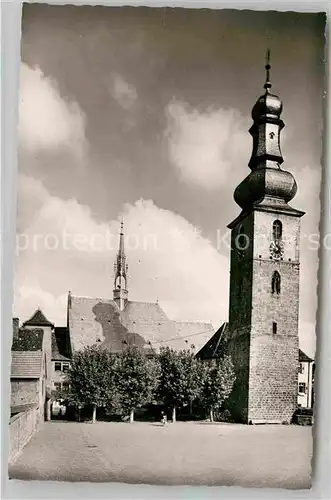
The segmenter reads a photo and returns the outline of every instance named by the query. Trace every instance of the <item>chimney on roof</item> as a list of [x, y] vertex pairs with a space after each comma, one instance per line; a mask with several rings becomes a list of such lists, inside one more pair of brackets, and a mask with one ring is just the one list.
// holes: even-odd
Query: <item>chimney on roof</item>
[[19, 318], [16, 317], [12, 319], [13, 331], [13, 338], [17, 338], [19, 333]]

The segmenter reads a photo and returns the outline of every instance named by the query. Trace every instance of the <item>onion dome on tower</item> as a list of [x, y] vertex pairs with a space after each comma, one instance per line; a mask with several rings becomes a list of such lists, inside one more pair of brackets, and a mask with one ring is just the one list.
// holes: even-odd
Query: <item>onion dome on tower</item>
[[253, 124], [249, 131], [253, 138], [253, 148], [251, 157], [249, 162], [249, 166], [252, 171], [236, 189], [234, 195], [235, 200], [240, 207], [245, 211], [249, 210], [255, 206], [259, 205], [270, 206], [274, 205], [278, 206], [285, 205], [294, 197], [297, 191], [297, 185], [295, 179], [291, 173], [281, 169], [280, 165], [284, 162], [280, 147], [280, 133], [284, 126], [284, 123], [280, 117], [282, 112], [283, 105], [279, 97], [271, 93], [270, 90], [272, 85], [270, 81], [270, 54], [268, 49], [267, 56], [266, 73], [265, 92], [257, 101], [252, 110]]

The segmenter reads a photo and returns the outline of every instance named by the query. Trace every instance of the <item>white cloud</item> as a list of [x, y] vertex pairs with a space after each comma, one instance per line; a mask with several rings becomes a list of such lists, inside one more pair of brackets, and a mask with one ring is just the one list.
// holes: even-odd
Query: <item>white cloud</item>
[[47, 200], [49, 195], [42, 182], [24, 174], [20, 174], [18, 178], [18, 196], [17, 219], [17, 232], [22, 232], [33, 223], [34, 217], [38, 214], [40, 209]]
[[[312, 320], [312, 313], [316, 312], [318, 297], [317, 292], [318, 278], [317, 280], [319, 260], [318, 252], [319, 232], [319, 222], [321, 209], [320, 204], [319, 194], [321, 186], [321, 169], [301, 165], [298, 167], [290, 168], [298, 184], [298, 192], [295, 198], [289, 203], [295, 208], [306, 211], [305, 215], [301, 218], [301, 227], [300, 250], [301, 254], [300, 273], [300, 317], [303, 325], [309, 325], [302, 328], [307, 334], [303, 335], [307, 338], [315, 339], [315, 328], [311, 328]], [[308, 347], [310, 351], [312, 347]]]
[[233, 158], [239, 165], [247, 163], [251, 145], [251, 140], [247, 131], [248, 123], [236, 109], [208, 109], [204, 112], [200, 112], [187, 104], [174, 100], [168, 104], [165, 110], [167, 121], [167, 128], [165, 133], [170, 159], [178, 172], [182, 180], [191, 182], [208, 189], [215, 189], [226, 182], [233, 166]]
[[15, 297], [14, 316], [19, 316], [22, 322], [30, 317], [38, 307], [41, 308], [47, 318], [50, 321], [59, 326], [65, 325], [67, 298], [67, 294], [63, 294], [59, 296], [55, 296], [51, 293], [42, 289], [41, 287], [37, 286], [32, 287], [24, 284], [17, 287]]
[[316, 325], [311, 322], [299, 321], [299, 339], [300, 349], [304, 352], [309, 356], [315, 359], [316, 349]]
[[[112, 298], [113, 280], [113, 264], [118, 245], [119, 222], [115, 220], [100, 224], [94, 219], [89, 208], [78, 204], [76, 200], [63, 200], [50, 196], [40, 184], [25, 176], [21, 185], [25, 186], [24, 206], [19, 207], [22, 212], [35, 198], [39, 199], [29, 213], [29, 220], [24, 223], [25, 232], [16, 266], [16, 312], [21, 316], [29, 316], [38, 305], [46, 304], [50, 318], [61, 316], [64, 325], [63, 298], [69, 289], [75, 294]], [[213, 320], [216, 326], [227, 317], [228, 277], [228, 259], [223, 256], [184, 218], [170, 211], [159, 208], [152, 201], [139, 200], [133, 204], [128, 204], [123, 207], [130, 278], [129, 287], [131, 298], [136, 300], [159, 301], [173, 318]], [[26, 240], [30, 243], [27, 249], [23, 249]], [[66, 247], [62, 244], [66, 233]], [[113, 236], [107, 243], [107, 235]], [[31, 298], [25, 301], [31, 290]]]
[[[137, 235], [136, 240], [140, 243], [136, 250], [132, 250], [130, 254], [132, 279], [132, 290], [136, 298], [142, 300], [159, 300], [171, 317], [178, 319], [192, 319], [212, 320], [217, 327], [222, 320], [228, 319], [228, 258], [220, 255], [211, 243], [191, 224], [184, 218], [168, 210], [160, 209], [150, 200], [139, 200], [133, 205], [127, 205], [125, 212], [125, 222], [128, 235]], [[134, 248], [134, 241], [128, 239], [126, 243]]]
[[125, 109], [130, 109], [136, 101], [138, 96], [135, 87], [131, 84], [126, 81], [120, 74], [116, 73], [111, 75], [109, 86], [109, 89], [112, 97]]
[[20, 146], [31, 153], [40, 150], [57, 150], [61, 148], [67, 149], [76, 155], [82, 156], [86, 149], [85, 126], [85, 115], [77, 102], [67, 100], [61, 96], [55, 79], [45, 76], [39, 68], [31, 68], [26, 64], [22, 62], [21, 67], [19, 102], [19, 118], [18, 129]]

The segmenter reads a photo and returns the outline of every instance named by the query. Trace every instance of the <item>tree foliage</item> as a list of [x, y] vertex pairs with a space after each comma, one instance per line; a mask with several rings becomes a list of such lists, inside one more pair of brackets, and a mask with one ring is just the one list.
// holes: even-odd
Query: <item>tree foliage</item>
[[118, 395], [118, 400], [122, 413], [130, 414], [130, 420], [133, 421], [134, 415], [134, 410], [152, 401], [155, 395], [155, 391], [158, 386], [160, 371], [158, 362], [154, 359], [148, 359], [144, 353], [137, 347], [133, 346], [129, 346], [118, 355], [116, 370], [116, 384]]
[[67, 377], [70, 389], [66, 397], [77, 409], [93, 406], [93, 421], [95, 421], [97, 408], [103, 407], [117, 414], [129, 416], [133, 422], [135, 409], [157, 400], [172, 410], [173, 421], [176, 421], [176, 408], [188, 405], [198, 399], [203, 408], [208, 409], [213, 420], [213, 411], [220, 408], [231, 392], [235, 379], [234, 369], [230, 357], [226, 356], [208, 363], [202, 362], [195, 357], [192, 352], [183, 350], [178, 352], [168, 347], [164, 348], [153, 359], [149, 359], [144, 351], [136, 346], [129, 346], [119, 353], [113, 354], [107, 349], [99, 345], [95, 345], [74, 353]]
[[214, 360], [204, 364], [202, 376], [202, 384], [201, 399], [202, 403], [210, 412], [210, 417], [213, 421], [213, 411], [220, 408], [224, 402], [229, 396], [232, 390], [235, 380], [235, 374], [233, 365], [230, 356], [226, 355], [221, 359]]
[[158, 357], [161, 369], [160, 381], [158, 391], [158, 395], [165, 405], [173, 407], [173, 421], [176, 421], [176, 407], [188, 404], [199, 396], [201, 389], [201, 364], [190, 351], [184, 350], [177, 352], [168, 347], [161, 348]]
[[116, 360], [113, 354], [100, 346], [90, 346], [81, 351], [74, 353], [68, 375], [68, 381], [70, 386], [69, 399], [72, 404], [78, 408], [82, 408], [85, 406], [93, 406], [93, 421], [95, 420], [96, 408], [109, 405], [114, 398], [116, 390], [115, 385], [115, 370]]

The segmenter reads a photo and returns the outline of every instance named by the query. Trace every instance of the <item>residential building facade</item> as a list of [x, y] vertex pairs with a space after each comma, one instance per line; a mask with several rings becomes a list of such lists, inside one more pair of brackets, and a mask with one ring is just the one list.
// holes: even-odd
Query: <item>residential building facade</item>
[[314, 403], [314, 369], [315, 365], [314, 360], [307, 356], [303, 351], [299, 350], [298, 390], [298, 406], [304, 408], [312, 408]]

